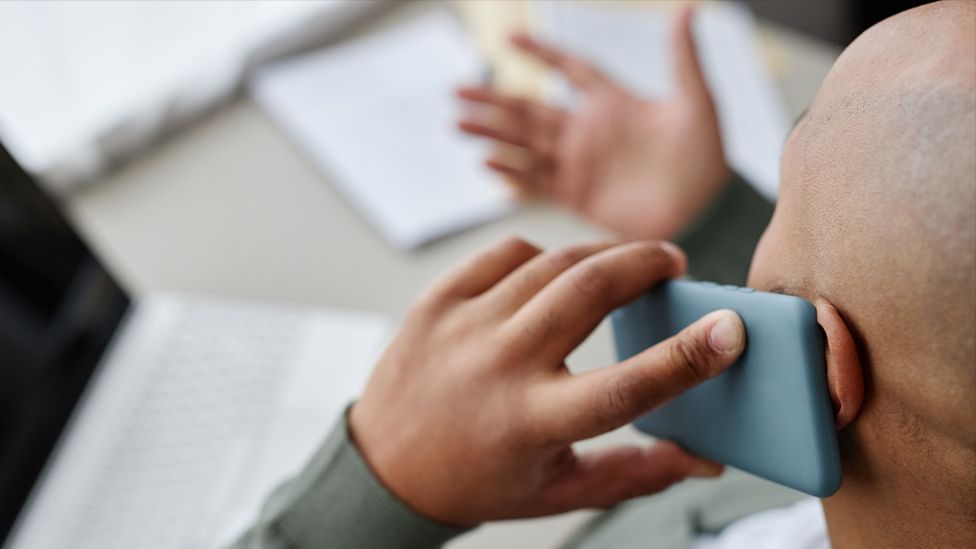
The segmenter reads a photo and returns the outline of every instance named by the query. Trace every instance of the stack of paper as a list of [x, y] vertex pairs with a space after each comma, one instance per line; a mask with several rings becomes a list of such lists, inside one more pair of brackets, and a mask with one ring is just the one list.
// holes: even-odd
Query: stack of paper
[[[729, 163], [767, 197], [774, 198], [778, 189], [779, 161], [782, 145], [789, 128], [782, 99], [761, 61], [756, 43], [757, 35], [754, 19], [747, 8], [731, 1], [702, 5], [695, 14], [694, 31], [699, 56], [718, 111], [725, 150]], [[673, 90], [672, 55], [670, 48], [671, 14], [666, 10], [548, 1], [534, 3], [541, 36], [552, 43], [593, 61], [612, 77], [640, 95], [652, 98], [668, 97]], [[568, 88], [563, 82], [560, 95], [568, 100]]]
[[477, 83], [483, 64], [457, 22], [446, 12], [435, 11], [379, 33], [303, 57], [281, 62], [258, 72], [249, 86], [253, 97], [306, 155], [327, 174], [379, 232], [395, 247], [408, 249], [496, 217], [513, 208], [512, 191], [482, 167], [486, 144], [460, 135], [455, 126], [460, 106], [451, 93], [457, 85]]
[[0, 132], [6, 146], [21, 164], [55, 190], [63, 190], [99, 177], [106, 169], [154, 144], [159, 136], [196, 119], [236, 91], [247, 71], [266, 60], [316, 45], [387, 4], [379, 0], [333, 0], [329, 2], [274, 1], [173, 2], [155, 0], [135, 2], [0, 2]]

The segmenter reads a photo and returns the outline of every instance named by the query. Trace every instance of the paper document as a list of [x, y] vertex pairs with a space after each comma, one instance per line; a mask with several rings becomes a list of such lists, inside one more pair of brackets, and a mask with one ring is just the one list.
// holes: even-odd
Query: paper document
[[[767, 197], [775, 198], [778, 189], [780, 152], [789, 127], [782, 99], [759, 57], [755, 21], [747, 8], [733, 2], [719, 2], [702, 5], [696, 12], [694, 26], [696, 43], [705, 75], [717, 107], [726, 156], [731, 165]], [[668, 97], [673, 91], [672, 57], [670, 36], [673, 13], [666, 10], [548, 1], [532, 3], [537, 16], [540, 36], [551, 43], [593, 61], [609, 75], [634, 92], [649, 98]], [[563, 81], [556, 94], [568, 100], [568, 87]]]
[[257, 72], [249, 87], [256, 101], [296, 144], [358, 208], [368, 221], [396, 248], [409, 249], [501, 215], [513, 207], [512, 191], [482, 166], [487, 144], [460, 134], [455, 125], [461, 107], [452, 92], [457, 85], [477, 83], [482, 63], [457, 22], [444, 12], [436, 11], [367, 37], [300, 58], [283, 61]]
[[386, 6], [380, 0], [332, 0], [328, 2], [274, 1], [175, 2], [150, 0], [137, 2], [0, 2], [0, 133], [6, 146], [30, 172], [41, 177], [51, 189], [63, 191], [102, 176], [107, 169], [153, 145], [160, 136], [197, 119], [237, 91], [245, 73], [269, 59], [318, 45], [358, 20]]

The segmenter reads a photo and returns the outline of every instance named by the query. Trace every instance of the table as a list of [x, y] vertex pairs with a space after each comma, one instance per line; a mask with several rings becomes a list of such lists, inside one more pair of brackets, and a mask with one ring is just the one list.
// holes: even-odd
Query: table
[[[67, 196], [68, 211], [86, 238], [131, 292], [139, 294], [158, 290], [211, 293], [375, 311], [399, 318], [414, 297], [432, 277], [470, 252], [508, 235], [518, 235], [546, 248], [599, 238], [604, 232], [558, 207], [534, 203], [503, 219], [432, 244], [412, 253], [395, 251], [380, 240], [327, 181], [277, 131], [266, 116], [246, 97], [240, 97], [99, 182]], [[781, 28], [763, 25], [763, 39], [775, 45], [778, 80], [793, 116], [803, 111], [838, 52], [833, 48]], [[551, 518], [490, 524], [451, 543], [453, 549], [504, 547], [552, 547], [592, 512], [582, 511]], [[571, 368], [581, 371], [613, 362], [610, 333], [605, 322], [569, 360]], [[583, 444], [597, 447], [640, 438], [631, 428], [626, 427]], [[387, 25], [415, 9], [445, 9], [427, 4], [394, 9], [370, 25]]]

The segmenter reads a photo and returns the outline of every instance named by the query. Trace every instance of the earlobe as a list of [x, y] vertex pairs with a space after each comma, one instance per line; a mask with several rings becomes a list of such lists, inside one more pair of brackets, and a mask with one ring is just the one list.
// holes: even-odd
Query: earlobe
[[863, 374], [854, 337], [841, 314], [834, 306], [825, 300], [819, 298], [815, 304], [817, 311], [817, 319], [826, 336], [826, 358], [828, 386], [835, 412], [835, 428], [840, 430], [847, 426], [858, 414], [864, 399], [864, 387]]

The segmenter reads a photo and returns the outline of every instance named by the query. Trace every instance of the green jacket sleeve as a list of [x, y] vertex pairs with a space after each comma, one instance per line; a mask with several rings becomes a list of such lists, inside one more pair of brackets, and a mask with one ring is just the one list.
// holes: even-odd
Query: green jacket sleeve
[[231, 549], [363, 549], [367, 548], [414, 549], [436, 548], [467, 530], [443, 525], [420, 516], [394, 497], [376, 478], [348, 436], [346, 420], [342, 419], [301, 473], [278, 488], [266, 503], [259, 521], [233, 545]]
[[689, 274], [692, 278], [711, 281], [723, 284], [745, 285], [754, 249], [772, 216], [774, 205], [760, 194], [748, 183], [735, 173], [719, 196], [698, 218], [675, 239], [689, 257]]
[[[307, 466], [298, 476], [282, 485], [269, 499], [258, 522], [231, 549], [276, 549], [361, 548], [422, 549], [439, 547], [465, 530], [442, 525], [418, 515], [397, 499], [377, 480], [348, 436], [346, 422], [343, 418]], [[731, 284], [744, 284], [754, 246], [769, 220], [774, 207], [739, 178], [735, 176], [716, 201], [677, 240], [689, 255], [690, 276]]]

